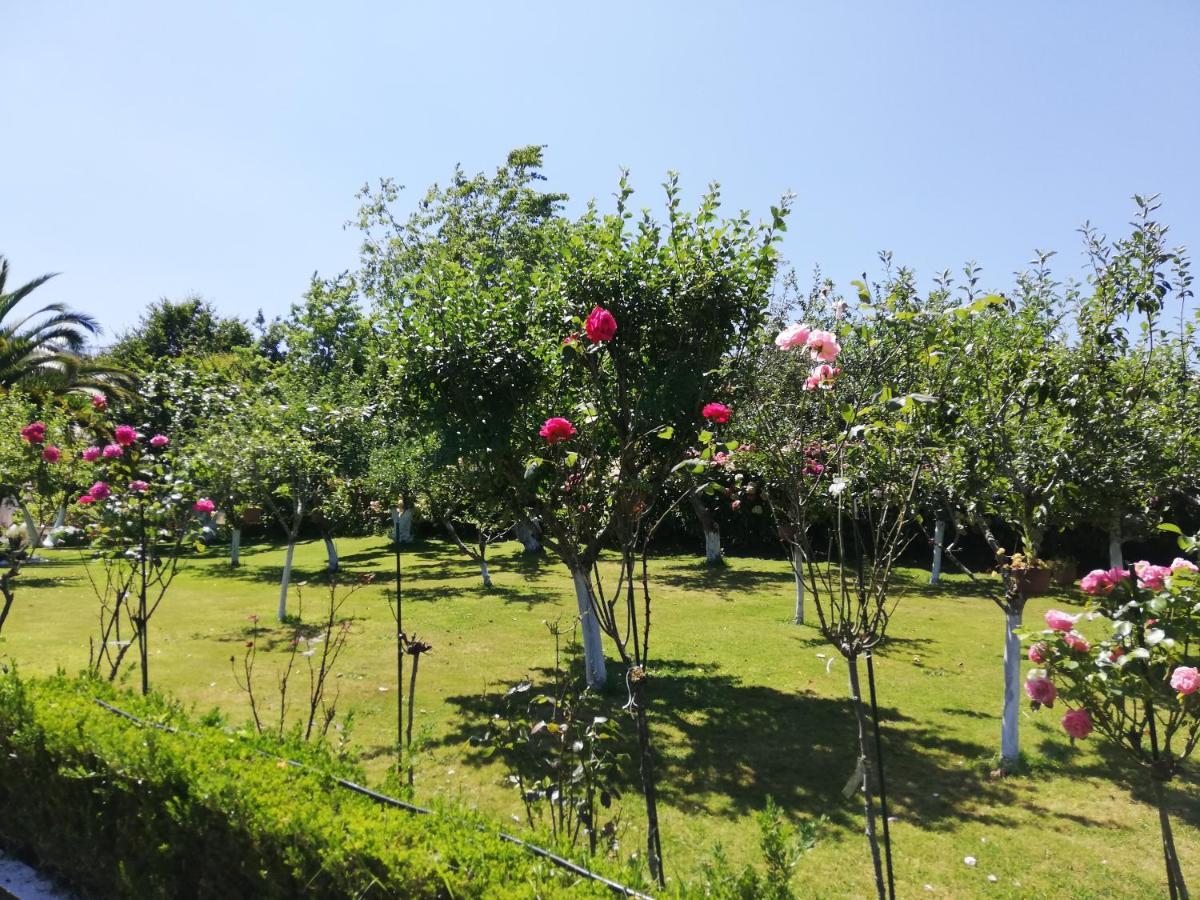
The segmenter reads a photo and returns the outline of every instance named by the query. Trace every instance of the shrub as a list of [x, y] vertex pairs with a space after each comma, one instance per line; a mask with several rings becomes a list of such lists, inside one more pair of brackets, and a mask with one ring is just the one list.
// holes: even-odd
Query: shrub
[[[441, 897], [602, 895], [603, 890], [501, 841], [496, 831], [467, 814], [448, 809], [426, 816], [388, 807], [332, 784], [333, 775], [362, 781], [358, 772], [322, 748], [257, 736], [234, 735], [191, 717], [162, 697], [133, 697], [96, 680], [62, 677], [26, 681], [11, 671], [0, 680], [0, 843], [89, 895], [112, 897]], [[178, 729], [179, 734], [142, 727], [102, 709], [92, 698], [108, 700], [142, 718]], [[290, 766], [266, 754], [302, 761], [303, 767]]]

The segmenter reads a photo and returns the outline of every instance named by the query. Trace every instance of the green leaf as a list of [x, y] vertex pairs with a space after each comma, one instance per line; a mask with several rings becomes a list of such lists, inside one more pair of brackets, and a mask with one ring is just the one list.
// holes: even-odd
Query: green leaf
[[1164, 522], [1159, 524], [1157, 527], [1158, 530], [1175, 534], [1180, 535], [1183, 533], [1180, 527], [1172, 523], [1168, 523]]
[[674, 426], [665, 426], [657, 432], [657, 437], [666, 440], [673, 438], [674, 434]]
[[699, 441], [703, 444], [707, 444], [711, 442], [713, 438], [713, 433], [707, 430], [703, 430], [698, 434]]
[[565, 462], [568, 467], [572, 467], [577, 463], [578, 459], [578, 453], [573, 451], [567, 454], [565, 458]]

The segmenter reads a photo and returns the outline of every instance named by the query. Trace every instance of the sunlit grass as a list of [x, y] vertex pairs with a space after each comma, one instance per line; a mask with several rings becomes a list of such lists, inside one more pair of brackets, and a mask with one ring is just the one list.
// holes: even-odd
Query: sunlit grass
[[[1140, 781], [1131, 782], [1120, 758], [1100, 755], [1094, 742], [1073, 749], [1059, 727], [1058, 709], [1022, 716], [1027, 774], [1000, 780], [989, 777], [999, 735], [1003, 615], [960, 578], [930, 589], [926, 573], [904, 569], [898, 580], [899, 607], [878, 662], [899, 895], [1100, 897], [1158, 896], [1164, 889], [1156, 816]], [[840, 793], [855, 766], [854, 734], [846, 699], [846, 669], [813, 627], [792, 625], [791, 572], [782, 560], [732, 559], [726, 568], [707, 570], [698, 557], [670, 556], [653, 563], [653, 727], [661, 752], [666, 868], [676, 878], [694, 878], [713, 843], [722, 842], [734, 860], [754, 860], [757, 836], [752, 817], [770, 794], [790, 816], [827, 816], [831, 827], [797, 874], [802, 896], [865, 896], [872, 888], [859, 802]], [[422, 661], [416, 717], [432, 738], [417, 775], [417, 798], [440, 794], [479, 808], [518, 831], [521, 806], [498, 765], [483, 760], [468, 743], [493, 705], [488, 695], [553, 665], [553, 642], [541, 622], [573, 616], [574, 598], [564, 569], [551, 559], [525, 561], [512, 543], [494, 555], [494, 591], [482, 590], [475, 565], [448, 546], [434, 541], [404, 551], [405, 627], [435, 647]], [[151, 682], [203, 710], [219, 705], [235, 723], [249, 719], [249, 708], [234, 682], [229, 657], [240, 657], [255, 614], [265, 630], [258, 662], [263, 695], [274, 703], [274, 667], [282, 663], [291, 630], [273, 622], [282, 547], [245, 547], [242, 569], [229, 570], [217, 549], [188, 563], [151, 626]], [[376, 581], [349, 600], [355, 631], [339, 669], [340, 708], [355, 711], [350, 747], [377, 780], [392, 761], [395, 736], [394, 630], [386, 599], [394, 586], [394, 559], [382, 538], [339, 540], [347, 581], [359, 572], [375, 572]], [[27, 570], [0, 651], [29, 673], [82, 669], [96, 625], [97, 604], [75, 551], [60, 551]], [[1176, 787], [1172, 800], [1184, 873], [1198, 878], [1200, 798], [1193, 788]], [[314, 622], [325, 599], [323, 547], [316, 541], [297, 550], [298, 581], [305, 581], [303, 619]], [[624, 853], [641, 847], [636, 786], [624, 797]], [[1032, 600], [1029, 618], [1071, 599]]]

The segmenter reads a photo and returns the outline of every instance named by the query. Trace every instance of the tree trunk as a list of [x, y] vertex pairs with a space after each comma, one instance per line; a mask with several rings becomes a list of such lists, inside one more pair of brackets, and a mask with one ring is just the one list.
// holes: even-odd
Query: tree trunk
[[242, 533], [240, 527], [231, 527], [231, 534], [230, 557], [230, 567], [235, 568], [240, 567], [240, 548]]
[[1007, 770], [1015, 767], [1019, 759], [1019, 716], [1022, 688], [1021, 670], [1022, 656], [1020, 639], [1012, 632], [1021, 626], [1023, 609], [1016, 609], [1005, 612], [1004, 663], [1004, 698], [1002, 715], [1001, 758], [1000, 768]]
[[296, 539], [296, 535], [290, 535], [287, 547], [282, 575], [277, 616], [279, 621], [285, 621], [287, 614], [287, 603]]
[[479, 565], [483, 586], [487, 589], [493, 588], [488, 565], [485, 558], [481, 556], [479, 559]]
[[1122, 546], [1123, 541], [1120, 527], [1119, 518], [1109, 530], [1109, 543], [1108, 547], [1109, 557], [1109, 563], [1111, 568], [1125, 568], [1124, 564]]
[[586, 570], [570, 569], [576, 594], [584, 651], [585, 675], [588, 686], [594, 689], [600, 689], [606, 684], [607, 676], [601, 634], [597, 617], [593, 609], [592, 593], [589, 576]]
[[402, 512], [397, 509], [393, 508], [393, 519], [394, 531], [393, 538], [399, 543], [411, 543], [413, 540], [413, 512], [411, 507], [404, 509]]
[[934, 537], [933, 558], [930, 580], [931, 585], [939, 584], [942, 566], [946, 521], [940, 518], [935, 521]]
[[536, 524], [528, 520], [520, 520], [515, 524], [514, 533], [515, 537], [523, 546], [523, 553], [530, 555], [541, 553], [543, 549], [540, 539], [540, 530]]
[[864, 797], [865, 819], [865, 830], [871, 853], [878, 896], [882, 900], [886, 900], [887, 896], [879, 845], [875, 830], [875, 812], [873, 798], [872, 777], [870, 761], [871, 756], [868, 747], [868, 731], [865, 711], [860, 689], [857, 665], [857, 657], [851, 657], [847, 660], [852, 701], [857, 722], [859, 750], [859, 763], [862, 773], [862, 788]]
[[36, 550], [42, 546], [39, 528], [26, 504], [22, 501], [19, 507], [24, 519], [30, 551]]
[[327, 554], [327, 570], [330, 574], [340, 572], [338, 554], [333, 538], [328, 535], [324, 535], [323, 538]]
[[1164, 858], [1168, 882], [1169, 896], [1172, 900], [1190, 900], [1174, 841], [1172, 829], [1166, 805], [1165, 791], [1163, 781], [1152, 776], [1153, 789], [1158, 810]]
[[795, 604], [794, 623], [798, 625], [805, 624], [805, 587], [803, 561], [803, 550], [798, 546], [794, 545], [792, 549], [792, 563], [794, 572], [795, 588]]
[[52, 548], [57, 545], [57, 541], [53, 536], [55, 532], [63, 527], [65, 523], [66, 507], [65, 503], [59, 505], [59, 507], [50, 530], [50, 534], [43, 543], [47, 548]]
[[689, 496], [693, 508], [703, 531], [705, 544], [705, 558], [707, 566], [720, 565], [723, 561], [719, 525], [698, 491], [693, 490]]

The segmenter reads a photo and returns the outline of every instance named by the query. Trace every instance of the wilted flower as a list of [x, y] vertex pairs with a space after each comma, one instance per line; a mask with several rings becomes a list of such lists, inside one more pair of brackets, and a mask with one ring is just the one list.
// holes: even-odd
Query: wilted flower
[[36, 421], [23, 427], [20, 431], [20, 435], [23, 440], [32, 444], [39, 444], [43, 443], [46, 437], [47, 427], [42, 421]]

